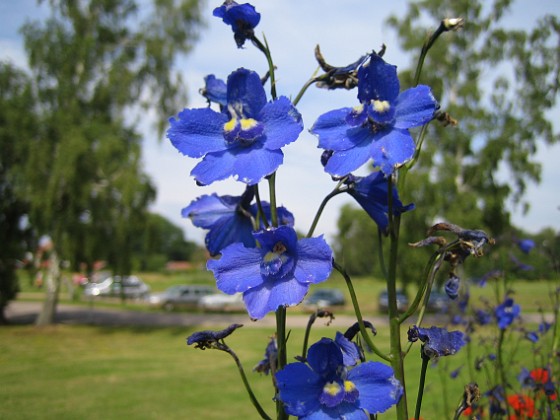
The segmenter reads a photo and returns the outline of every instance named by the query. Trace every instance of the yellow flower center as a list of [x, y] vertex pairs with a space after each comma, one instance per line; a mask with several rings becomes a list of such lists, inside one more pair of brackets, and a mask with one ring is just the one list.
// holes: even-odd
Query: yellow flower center
[[350, 381], [346, 380], [345, 382], [344, 380], [344, 389], [346, 393], [352, 392], [352, 391], [356, 390], [356, 387], [354, 383]]
[[334, 382], [329, 382], [331, 383], [328, 383], [324, 386], [323, 391], [331, 396], [335, 396], [340, 393], [341, 389], [340, 385], [338, 383]]
[[390, 108], [390, 104], [389, 102], [384, 100], [383, 101], [377, 100], [373, 100], [372, 103], [374, 110], [379, 113], [383, 113], [389, 110]]

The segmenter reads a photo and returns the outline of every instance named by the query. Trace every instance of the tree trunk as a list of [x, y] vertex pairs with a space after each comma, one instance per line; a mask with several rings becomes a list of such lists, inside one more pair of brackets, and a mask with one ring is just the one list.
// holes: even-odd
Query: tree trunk
[[54, 322], [61, 280], [60, 269], [60, 262], [56, 250], [52, 249], [49, 259], [45, 284], [46, 291], [45, 298], [41, 312], [38, 316], [35, 323], [36, 326], [43, 326], [52, 325]]

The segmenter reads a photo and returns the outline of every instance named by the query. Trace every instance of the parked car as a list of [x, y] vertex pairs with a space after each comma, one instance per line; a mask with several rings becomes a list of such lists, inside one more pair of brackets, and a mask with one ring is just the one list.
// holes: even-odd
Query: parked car
[[244, 302], [242, 298], [242, 293], [230, 295], [222, 293], [217, 293], [202, 297], [199, 302], [199, 308], [203, 310], [210, 311], [240, 311], [245, 310], [245, 306]]
[[346, 304], [344, 295], [342, 291], [338, 289], [326, 289], [317, 289], [312, 292], [305, 298], [303, 302], [303, 306], [308, 309], [329, 308], [335, 306], [342, 306]]
[[123, 293], [126, 298], [131, 298], [136, 299], [148, 297], [151, 288], [136, 276], [128, 276], [124, 277], [118, 276], [109, 276], [98, 282], [91, 282], [86, 284], [84, 288], [84, 295], [89, 298], [98, 297], [120, 297]]
[[171, 311], [178, 308], [196, 308], [201, 298], [208, 295], [215, 293], [215, 288], [204, 285], [177, 285], [169, 288], [163, 292], [151, 294], [148, 299], [150, 306], [164, 309], [167, 311]]
[[441, 313], [446, 313], [448, 310], [451, 303], [451, 300], [448, 295], [444, 292], [437, 290], [431, 290], [430, 297], [426, 309], [428, 312]]
[[[397, 291], [396, 295], [397, 309], [399, 312], [403, 312], [407, 310], [409, 304], [407, 295], [402, 291]], [[388, 291], [382, 291], [379, 296], [378, 301], [378, 307], [379, 311], [384, 312], [388, 311], [389, 307], [388, 300]]]

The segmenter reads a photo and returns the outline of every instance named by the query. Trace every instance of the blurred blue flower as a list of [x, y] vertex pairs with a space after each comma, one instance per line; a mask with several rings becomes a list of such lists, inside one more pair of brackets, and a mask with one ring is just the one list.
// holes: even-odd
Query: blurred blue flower
[[487, 325], [492, 321], [492, 315], [486, 311], [485, 311], [481, 309], [477, 309], [476, 311], [475, 309], [474, 316], [475, 320], [478, 324], [482, 326]]
[[[215, 194], [201, 196], [192, 202], [182, 210], [182, 216], [190, 219], [195, 226], [209, 230], [205, 238], [205, 244], [211, 256], [216, 256], [223, 248], [238, 241], [248, 247], [256, 247], [256, 242], [253, 236], [254, 226], [254, 221], [257, 216], [258, 209], [256, 204], [250, 204], [254, 195], [253, 187], [248, 187], [242, 196], [219, 196]], [[279, 207], [277, 211], [280, 225], [293, 225], [294, 221], [293, 214], [283, 207]], [[270, 205], [266, 202], [261, 202], [265, 218], [270, 222]], [[261, 228], [265, 227], [261, 219]]]
[[531, 239], [522, 239], [517, 241], [517, 244], [519, 248], [523, 253], [528, 254], [529, 254], [531, 250], [535, 247], [535, 242]]
[[223, 339], [230, 335], [237, 329], [243, 326], [242, 324], [231, 324], [230, 326], [222, 330], [216, 331], [209, 330], [199, 331], [192, 334], [187, 338], [187, 345], [195, 344], [195, 347], [203, 350], [207, 348], [224, 349], [225, 347], [221, 345], [223, 341]]
[[449, 298], [454, 300], [458, 297], [459, 293], [460, 282], [460, 278], [454, 275], [450, 275], [452, 276], [446, 281], [445, 286], [445, 291], [447, 295]]
[[394, 376], [392, 368], [379, 362], [366, 362], [348, 370], [343, 363], [343, 355], [338, 345], [332, 339], [324, 338], [310, 347], [306, 364], [299, 362], [289, 364], [276, 374], [279, 393], [278, 397], [284, 404], [286, 412], [301, 419], [345, 418], [369, 420], [369, 415], [383, 412], [398, 402], [403, 392], [402, 386]]
[[375, 167], [379, 167], [384, 174], [389, 175], [398, 167], [412, 158], [415, 151], [415, 143], [408, 130], [427, 123], [432, 119], [437, 105], [429, 87], [421, 85], [399, 93], [400, 85], [397, 75], [396, 66], [388, 64], [379, 56], [373, 52], [367, 62], [358, 69], [358, 98], [361, 104], [354, 108], [344, 108], [328, 112], [320, 116], [312, 127], [311, 132], [319, 137], [319, 147], [334, 152], [324, 168], [332, 176], [344, 176], [354, 171], [371, 159]]
[[220, 110], [227, 106], [227, 87], [226, 83], [222, 80], [216, 78], [212, 73], [204, 78], [205, 87], [199, 91], [210, 103], [216, 103], [220, 105]]
[[538, 342], [539, 341], [539, 337], [537, 333], [532, 331], [528, 331], [530, 332], [526, 332], [525, 337], [526, 338], [530, 341], [534, 343]]
[[273, 173], [283, 162], [282, 147], [296, 140], [303, 128], [301, 116], [286, 96], [267, 103], [264, 89], [257, 73], [246, 69], [237, 69], [227, 79], [227, 109], [220, 113], [209, 108], [185, 109], [178, 114], [178, 119], [171, 118], [167, 136], [175, 147], [182, 153], [193, 158], [203, 158], [191, 172], [198, 183], [204, 185], [233, 176], [237, 179], [249, 185], [257, 184], [262, 178]]
[[269, 341], [265, 350], [265, 354], [263, 359], [253, 368], [253, 371], [259, 372], [268, 375], [271, 370], [275, 372], [277, 364], [278, 350], [276, 337], [272, 337]]
[[242, 46], [247, 38], [251, 38], [254, 34], [254, 29], [258, 24], [260, 20], [260, 15], [253, 6], [247, 3], [243, 4], [239, 4], [232, 0], [226, 0], [223, 5], [214, 9], [213, 14], [216, 17], [222, 18], [223, 22], [231, 26], [234, 33], [234, 38], [239, 49]]
[[498, 305], [495, 309], [494, 313], [498, 323], [498, 327], [503, 330], [504, 329], [511, 325], [515, 318], [519, 316], [521, 309], [519, 305], [514, 303], [514, 300], [511, 298], [506, 298], [502, 304]]
[[443, 356], [453, 355], [462, 347], [466, 344], [464, 332], [458, 331], [453, 331], [449, 332], [445, 328], [441, 328], [433, 326], [429, 328], [422, 328], [415, 326], [409, 328], [408, 335], [408, 340], [412, 342], [419, 340], [423, 342], [423, 351], [426, 356], [430, 358], [435, 358]]
[[307, 293], [310, 285], [327, 280], [332, 270], [332, 252], [323, 237], [298, 239], [295, 230], [286, 225], [253, 233], [261, 248], [248, 248], [239, 242], [222, 249], [220, 259], [208, 261], [207, 266], [215, 275], [218, 289], [228, 294], [242, 293], [249, 314], [252, 318], [261, 319], [269, 312], [274, 311], [282, 306], [291, 306], [299, 304]]
[[[380, 172], [375, 172], [365, 177], [352, 176], [347, 180], [348, 189], [347, 191], [360, 205], [376, 223], [381, 231], [386, 232], [388, 227], [388, 214], [389, 210], [388, 199], [388, 180], [384, 174]], [[396, 186], [392, 188], [393, 204], [393, 214], [397, 216], [407, 211], [414, 209], [414, 203], [404, 206], [399, 198]]]

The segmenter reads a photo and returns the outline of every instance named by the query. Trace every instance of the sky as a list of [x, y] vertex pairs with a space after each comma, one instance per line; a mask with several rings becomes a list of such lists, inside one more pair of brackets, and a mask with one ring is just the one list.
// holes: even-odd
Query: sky
[[[384, 60], [399, 67], [409, 67], [412, 57], [399, 50], [396, 34], [383, 22], [392, 14], [403, 13], [408, 2], [403, 0], [387, 2], [364, 0], [285, 0], [280, 1], [256, 0], [251, 2], [262, 15], [256, 34], [261, 39], [266, 36], [277, 70], [278, 94], [293, 98], [318, 67], [312, 52], [318, 43], [327, 61], [334, 65], [345, 66], [371, 50], [378, 50], [382, 44], [388, 45]], [[326, 111], [357, 104], [356, 91], [328, 91], [311, 87], [298, 105], [305, 127], [299, 140], [283, 148], [285, 159], [277, 174], [277, 200], [294, 214], [298, 231], [307, 231], [322, 200], [334, 187], [332, 180], [323, 170], [319, 161], [321, 150], [317, 148], [317, 139], [307, 132], [317, 117]], [[189, 173], [198, 161], [182, 155], [164, 138], [159, 138], [151, 128], [152, 117], [148, 114], [138, 121], [138, 128], [144, 134], [143, 157], [146, 172], [150, 175], [158, 193], [151, 210], [161, 214], [185, 230], [187, 239], [202, 242], [206, 233], [181, 217], [181, 210], [200, 195], [214, 193], [240, 196], [245, 186], [232, 180], [221, 181], [206, 187], [197, 187]], [[175, 70], [181, 73], [188, 86], [189, 100], [185, 107], [193, 108], [207, 106], [198, 91], [204, 84], [203, 77], [211, 73], [224, 80], [234, 70], [242, 66], [263, 74], [268, 69], [264, 56], [248, 43], [242, 50], [236, 47], [231, 29], [212, 15], [213, 8], [220, 5], [221, 1], [205, 1], [203, 8], [205, 26], [194, 49], [189, 55], [178, 60]], [[536, 158], [542, 165], [542, 182], [538, 185], [530, 184], [526, 197], [532, 204], [530, 211], [524, 215], [519, 208], [511, 207], [514, 224], [534, 233], [547, 226], [560, 230], [560, 199], [557, 182], [560, 177], [560, 144], [552, 147], [540, 146]], [[47, 17], [46, 6], [38, 7], [35, 0], [0, 0], [0, 60], [9, 60], [23, 67], [27, 67], [23, 41], [17, 30], [25, 20]], [[507, 20], [509, 25], [520, 27], [532, 26], [536, 19], [546, 13], [560, 14], [560, 2], [556, 0], [518, 0]], [[341, 205], [353, 201], [348, 195], [340, 195], [330, 201], [315, 232], [332, 239], [337, 230], [336, 223]], [[560, 122], [558, 106], [550, 117]], [[267, 200], [267, 187], [263, 185], [260, 192]]]

